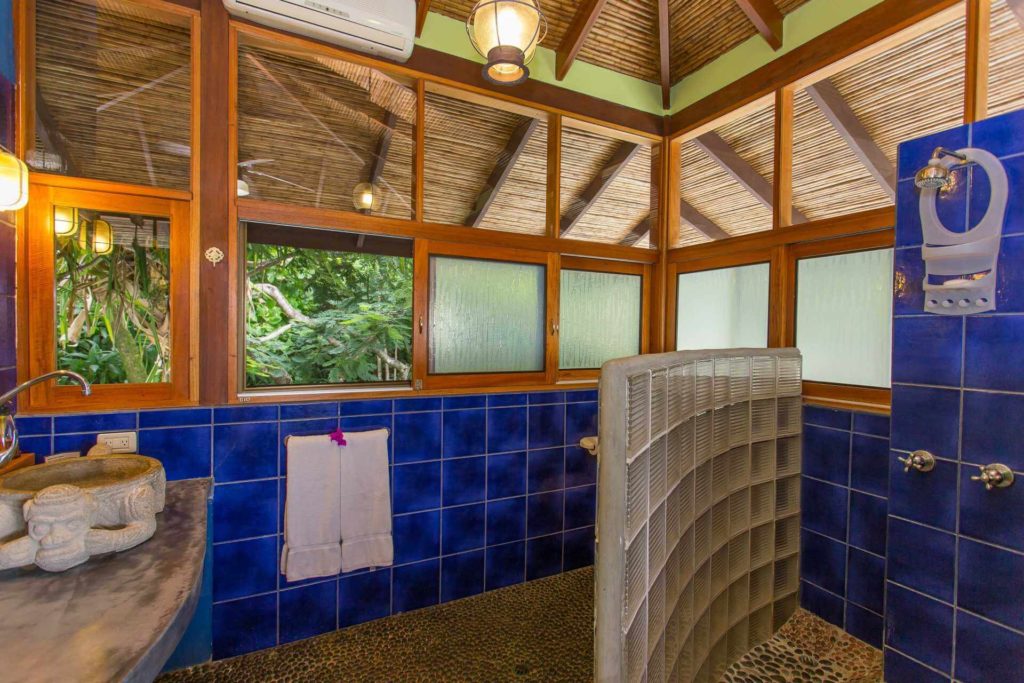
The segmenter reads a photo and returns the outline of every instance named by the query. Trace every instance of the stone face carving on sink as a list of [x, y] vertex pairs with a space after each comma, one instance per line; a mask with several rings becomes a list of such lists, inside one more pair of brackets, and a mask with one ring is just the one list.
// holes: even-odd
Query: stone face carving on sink
[[34, 564], [47, 571], [59, 572], [81, 564], [94, 555], [127, 550], [149, 539], [156, 530], [156, 514], [163, 510], [166, 484], [164, 468], [158, 460], [141, 455], [95, 455], [25, 468], [0, 478], [0, 570]]

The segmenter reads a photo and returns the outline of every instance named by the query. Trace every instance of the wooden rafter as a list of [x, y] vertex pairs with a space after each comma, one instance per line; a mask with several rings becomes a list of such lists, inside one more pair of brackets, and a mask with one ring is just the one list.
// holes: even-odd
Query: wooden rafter
[[539, 125], [539, 121], [531, 117], [527, 117], [515, 127], [507, 142], [505, 147], [498, 157], [484, 187], [478, 195], [473, 205], [473, 209], [464, 222], [466, 226], [479, 227], [485, 219], [487, 213], [509, 176], [513, 168]]
[[[366, 182], [373, 184], [377, 183], [383, 173], [398, 117], [392, 111], [387, 110], [382, 120], [384, 129], [379, 136], [374, 152], [369, 164], [369, 169], [366, 176]], [[373, 209], [360, 209], [363, 214], [371, 214]]]
[[652, 222], [655, 217], [649, 214], [636, 223], [632, 229], [619, 241], [619, 245], [626, 246], [632, 246], [641, 240], [650, 233]]
[[416, 15], [416, 35], [418, 38], [421, 34], [431, 5], [431, 0], [417, 0], [416, 5], [417, 12]]
[[639, 151], [641, 147], [639, 143], [621, 142], [609, 159], [586, 187], [579, 197], [564, 210], [560, 219], [559, 234], [564, 237], [578, 222], [614, 181]]
[[831, 81], [827, 79], [806, 87], [806, 91], [812, 100], [829, 121], [835, 130], [872, 175], [891, 201], [895, 201], [896, 185], [896, 170], [893, 164], [874, 140], [858, 117]]
[[743, 12], [773, 50], [779, 50], [783, 43], [783, 16], [775, 5], [773, 0], [735, 0], [736, 4]]
[[670, 109], [671, 78], [670, 71], [670, 21], [668, 0], [657, 0], [658, 16], [658, 35], [660, 79], [663, 108]]
[[1006, 4], [1013, 13], [1022, 29], [1024, 29], [1024, 0], [1006, 0]]
[[559, 46], [556, 51], [556, 79], [561, 81], [565, 78], [575, 59], [602, 10], [606, 4], [607, 0], [585, 0], [578, 9]]
[[[694, 138], [693, 142], [724, 170], [766, 207], [771, 209], [773, 205], [773, 188], [771, 183], [762, 176], [745, 160], [719, 135], [712, 131]], [[794, 207], [792, 222], [797, 223], [807, 222], [807, 218]]]
[[[731, 236], [723, 229], [684, 199], [680, 199], [680, 218], [697, 231], [711, 240], [727, 239]], [[651, 230], [652, 216], [648, 215], [641, 219], [618, 244], [626, 246], [631, 246], [642, 240]]]

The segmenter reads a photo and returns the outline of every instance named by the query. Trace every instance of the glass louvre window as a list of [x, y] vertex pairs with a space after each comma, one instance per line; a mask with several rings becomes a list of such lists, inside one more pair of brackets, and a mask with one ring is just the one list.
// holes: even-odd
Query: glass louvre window
[[677, 325], [676, 346], [678, 350], [729, 348], [758, 348], [767, 346], [769, 278], [769, 264], [763, 263], [682, 274], [678, 275], [677, 302]]
[[804, 380], [879, 387], [890, 387], [891, 317], [893, 258], [892, 248], [803, 259], [798, 260], [796, 342], [803, 356]]
[[598, 369], [606, 360], [639, 354], [640, 350], [642, 276], [636, 275], [563, 269], [560, 274], [560, 369]]
[[170, 223], [167, 217], [118, 214], [57, 205], [53, 210], [55, 241], [54, 273], [56, 286], [56, 368], [80, 372], [91, 384], [133, 384], [169, 382], [171, 378], [170, 263]]
[[411, 371], [413, 258], [411, 240], [330, 231], [251, 223], [246, 226], [245, 319], [245, 382], [247, 388], [305, 385], [356, 384], [409, 381]]
[[190, 189], [192, 88], [190, 23], [187, 16], [116, 0], [35, 0], [35, 115], [25, 161], [36, 171], [174, 189]]
[[546, 269], [543, 265], [439, 256], [432, 256], [430, 263], [430, 327], [429, 370], [430, 374], [528, 372], [543, 372], [545, 351], [545, 285]]

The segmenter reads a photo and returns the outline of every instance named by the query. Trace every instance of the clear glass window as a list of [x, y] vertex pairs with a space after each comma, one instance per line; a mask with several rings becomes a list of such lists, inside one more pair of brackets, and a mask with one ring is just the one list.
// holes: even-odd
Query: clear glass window
[[763, 263], [680, 274], [678, 278], [676, 350], [730, 348], [758, 348], [767, 346], [769, 290], [769, 264]]
[[607, 360], [635, 355], [640, 352], [642, 279], [641, 275], [562, 269], [560, 276], [560, 317], [559, 336], [561, 369], [597, 369]]

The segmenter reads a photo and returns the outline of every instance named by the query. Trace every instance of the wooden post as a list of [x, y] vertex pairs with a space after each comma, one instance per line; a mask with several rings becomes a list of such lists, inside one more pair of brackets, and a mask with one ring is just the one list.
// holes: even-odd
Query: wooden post
[[775, 97], [775, 130], [773, 196], [773, 229], [792, 225], [794, 214], [792, 198], [793, 127], [793, 88], [786, 86], [777, 90]]
[[964, 123], [971, 123], [985, 118], [987, 114], [990, 25], [990, 12], [991, 0], [967, 0], [966, 11], [967, 38], [966, 43], [965, 98]]

